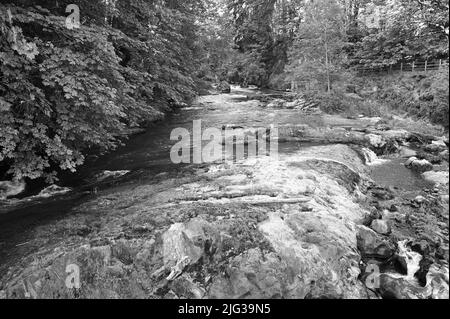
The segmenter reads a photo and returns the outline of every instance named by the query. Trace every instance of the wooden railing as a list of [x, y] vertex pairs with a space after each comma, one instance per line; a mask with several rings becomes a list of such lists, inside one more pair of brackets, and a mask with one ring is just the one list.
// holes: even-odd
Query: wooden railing
[[431, 72], [440, 70], [443, 68], [449, 68], [449, 60], [442, 60], [422, 61], [404, 62], [393, 65], [377, 67], [357, 67], [356, 70], [361, 74], [384, 73], [410, 72]]

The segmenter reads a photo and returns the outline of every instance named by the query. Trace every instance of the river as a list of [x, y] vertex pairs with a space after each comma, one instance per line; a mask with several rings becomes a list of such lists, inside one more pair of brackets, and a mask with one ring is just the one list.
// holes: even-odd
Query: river
[[[125, 234], [124, 245], [145, 246], [169, 236], [175, 221], [183, 222], [187, 233], [198, 232], [198, 225], [191, 229], [192, 216], [203, 216], [199, 224], [236, 238], [232, 254], [221, 254], [222, 263], [236, 262], [258, 277], [260, 289], [246, 287], [252, 297], [274, 297], [268, 294], [272, 288], [278, 291], [272, 294], [293, 298], [333, 296], [367, 298], [358, 278], [360, 255], [354, 255], [357, 250], [356, 235], [359, 222], [368, 206], [359, 203], [361, 197], [367, 195], [367, 182], [371, 177], [379, 187], [394, 186], [399, 192], [404, 190], [415, 194], [433, 186], [402, 166], [401, 159], [389, 160], [377, 166], [368, 166], [359, 153], [357, 143], [352, 143], [353, 133], [360, 142], [366, 138], [365, 131], [374, 127], [372, 118], [346, 118], [322, 113], [306, 114], [294, 109], [268, 108], [260, 97], [271, 97], [275, 92], [262, 92], [255, 89], [233, 88], [231, 94], [201, 96], [192, 106], [174, 111], [163, 121], [156, 123], [146, 133], [131, 137], [124, 146], [102, 157], [89, 159], [76, 174], [62, 176], [59, 186], [70, 187], [73, 191], [47, 199], [24, 198], [12, 201], [0, 210], [0, 278], [12, 267], [15, 274], [20, 268], [27, 268], [27, 263], [34, 255], [48, 255], [49, 251], [66, 250], [67, 257], [79, 250], [83, 243], [92, 245], [99, 237], [115, 247], [117, 234], [110, 229], [121, 228], [120, 238]], [[171, 162], [170, 151], [175, 142], [170, 140], [172, 130], [183, 127], [192, 133], [193, 121], [201, 119], [203, 128], [267, 128], [277, 126], [285, 139], [278, 146], [279, 160], [271, 162], [269, 158], [247, 159], [242, 164], [174, 164]], [[237, 281], [224, 283], [224, 279], [216, 274], [212, 282], [202, 282], [195, 290], [209, 297], [237, 297], [226, 289], [236, 290]], [[288, 279], [290, 286], [279, 291], [272, 287], [264, 293], [265, 272], [275, 272], [274, 275], [283, 286]], [[299, 264], [304, 271], [302, 278], [318, 284], [316, 288], [306, 289], [305, 286], [311, 284], [283, 277], [279, 271], [295, 274]], [[152, 231], [147, 235], [137, 238], [135, 227], [138, 220], [150, 218]], [[84, 224], [83, 220], [90, 220], [85, 234], [66, 233], [68, 228], [61, 228], [61, 224]], [[94, 176], [105, 171], [130, 171], [125, 176], [100, 182]], [[253, 258], [262, 258], [267, 261], [256, 268], [250, 268]], [[29, 189], [27, 195], [36, 195], [40, 189]], [[172, 256], [163, 255], [167, 268]], [[336, 287], [328, 287], [329, 274]], [[148, 267], [162, 267], [159, 260]], [[242, 232], [234, 234], [232, 228], [242, 228]], [[261, 247], [271, 246], [270, 253]], [[93, 230], [90, 219], [96, 219]], [[131, 296], [123, 292], [117, 292], [121, 296]]]

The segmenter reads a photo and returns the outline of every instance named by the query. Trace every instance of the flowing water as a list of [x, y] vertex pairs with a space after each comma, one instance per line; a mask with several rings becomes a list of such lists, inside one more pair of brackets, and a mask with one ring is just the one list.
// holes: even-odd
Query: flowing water
[[[76, 174], [63, 176], [59, 184], [73, 189], [72, 193], [47, 199], [22, 199], [0, 209], [0, 270], [6, 260], [20, 261], [20, 257], [28, 253], [26, 242], [31, 239], [35, 228], [70, 214], [71, 209], [88, 200], [96, 199], [96, 189], [107, 189], [112, 186], [149, 179], [162, 172], [168, 172], [176, 170], [183, 171], [187, 167], [171, 164], [170, 151], [175, 142], [170, 140], [171, 131], [177, 128], [184, 128], [192, 132], [193, 120], [202, 120], [202, 127], [222, 128], [230, 125], [241, 126], [245, 128], [266, 127], [273, 125], [292, 125], [327, 126], [358, 127], [362, 123], [340, 117], [324, 115], [301, 115], [295, 110], [266, 109], [258, 100], [251, 99], [260, 91], [234, 88], [232, 94], [201, 97], [193, 106], [175, 111], [164, 120], [151, 126], [146, 133], [130, 138], [124, 146], [109, 154], [96, 159], [89, 159]], [[421, 187], [419, 179], [394, 161], [381, 162], [368, 151], [368, 161], [372, 163], [376, 162], [381, 165], [372, 165], [372, 176], [377, 182], [404, 187]], [[100, 183], [92, 182], [93, 176], [106, 170], [110, 171], [127, 170], [132, 172], [123, 178], [111, 183]], [[313, 143], [302, 144], [293, 142], [280, 144], [278, 153], [289, 153], [302, 147], [307, 148]], [[26, 195], [36, 195], [41, 190], [36, 186], [28, 189]]]

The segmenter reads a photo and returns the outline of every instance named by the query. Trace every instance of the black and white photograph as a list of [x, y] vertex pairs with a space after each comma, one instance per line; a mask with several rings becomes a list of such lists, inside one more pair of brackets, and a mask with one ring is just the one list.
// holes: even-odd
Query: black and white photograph
[[146, 300], [179, 318], [278, 318], [282, 299], [299, 309], [305, 300], [449, 299], [449, 0], [0, 0], [0, 300]]

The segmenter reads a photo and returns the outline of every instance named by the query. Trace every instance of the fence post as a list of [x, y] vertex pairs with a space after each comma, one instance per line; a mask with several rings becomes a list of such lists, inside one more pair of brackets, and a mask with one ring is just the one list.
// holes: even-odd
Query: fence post
[[403, 73], [403, 62], [401, 62], [400, 69], [401, 73]]
[[428, 60], [426, 60], [425, 63], [425, 72], [427, 72], [428, 64]]
[[439, 70], [441, 70], [442, 64], [442, 59], [440, 59], [439, 62]]
[[414, 72], [415, 66], [415, 61], [413, 61], [412, 64], [412, 72]]

